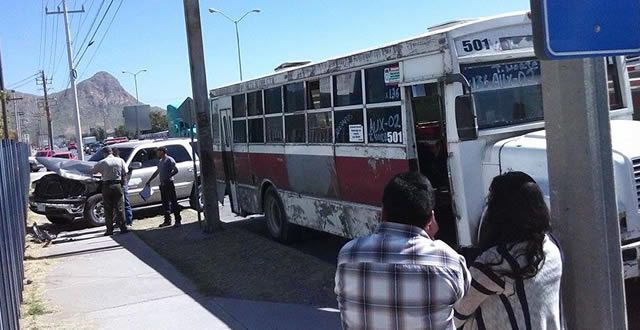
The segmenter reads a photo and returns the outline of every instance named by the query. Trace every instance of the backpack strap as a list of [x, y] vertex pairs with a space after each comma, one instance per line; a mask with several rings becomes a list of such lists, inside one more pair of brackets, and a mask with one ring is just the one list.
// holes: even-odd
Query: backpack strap
[[[524, 282], [522, 278], [515, 278], [515, 286], [516, 292], [520, 302], [524, 317], [525, 321], [525, 330], [532, 330], [531, 323], [531, 317], [525, 290], [524, 286]], [[501, 255], [509, 264], [515, 272], [519, 272], [522, 269], [517, 261], [506, 248], [504, 245], [499, 245], [497, 250]]]

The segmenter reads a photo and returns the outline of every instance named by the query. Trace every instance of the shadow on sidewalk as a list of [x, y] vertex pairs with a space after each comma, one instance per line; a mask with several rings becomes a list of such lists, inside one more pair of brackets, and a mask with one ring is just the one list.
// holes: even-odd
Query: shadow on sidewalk
[[[283, 245], [270, 239], [263, 219], [256, 217], [225, 224], [225, 230], [211, 234], [204, 234], [197, 222], [186, 223], [180, 228], [156, 228], [134, 231], [147, 245], [142, 245], [124, 236], [113, 236], [114, 240], [194, 299], [218, 318], [225, 320], [234, 320], [247, 328], [314, 329], [339, 328], [340, 324], [333, 287], [337, 253], [346, 240], [332, 235], [314, 232], [305, 233], [304, 239], [290, 245]], [[153, 210], [147, 210], [153, 217]], [[156, 252], [165, 258], [158, 258]]]

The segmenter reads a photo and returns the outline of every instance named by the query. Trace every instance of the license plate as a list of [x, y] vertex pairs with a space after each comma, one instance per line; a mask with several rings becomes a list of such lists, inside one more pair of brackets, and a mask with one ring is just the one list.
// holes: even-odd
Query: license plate
[[43, 204], [37, 204], [37, 211], [40, 212], [45, 212], [45, 205]]

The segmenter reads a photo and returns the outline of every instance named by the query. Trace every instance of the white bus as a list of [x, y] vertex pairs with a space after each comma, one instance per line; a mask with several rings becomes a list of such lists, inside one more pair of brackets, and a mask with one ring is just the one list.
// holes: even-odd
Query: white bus
[[[523, 12], [485, 18], [450, 22], [430, 28], [426, 34], [373, 49], [280, 71], [258, 78], [210, 90], [215, 156], [220, 188], [229, 192], [233, 210], [239, 214], [265, 213], [270, 233], [281, 241], [289, 240], [296, 224], [352, 238], [370, 232], [378, 223], [382, 190], [388, 179], [397, 173], [409, 170], [419, 171], [429, 177], [437, 191], [437, 217], [440, 223], [440, 238], [461, 249], [475, 245], [488, 187], [493, 177], [506, 171], [520, 170], [532, 175], [548, 196], [548, 183], [544, 121], [539, 62], [534, 56], [530, 15]], [[631, 98], [624, 58], [607, 58], [616, 187], [626, 277], [638, 277], [638, 246], [640, 242], [640, 143], [640, 122], [631, 121]], [[470, 105], [469, 92], [476, 101]]]

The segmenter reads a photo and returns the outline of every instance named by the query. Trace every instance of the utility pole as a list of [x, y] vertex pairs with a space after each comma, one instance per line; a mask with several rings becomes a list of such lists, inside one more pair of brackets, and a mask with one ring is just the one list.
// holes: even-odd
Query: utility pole
[[[17, 139], [19, 142], [22, 138], [22, 135], [20, 121], [19, 114], [17, 110], [17, 103], [16, 101], [24, 99], [21, 97], [12, 97], [7, 99], [7, 101], [12, 101], [14, 106], [14, 112], [16, 128]], [[14, 90], [10, 91], [15, 94]]]
[[[49, 146], [52, 151], [54, 147], [53, 142], [52, 123], [49, 104], [47, 84], [47, 79], [45, 75], [44, 71], [40, 71], [41, 75], [41, 82], [36, 82], [43, 85], [44, 95], [44, 108], [46, 115], [48, 132]], [[40, 137], [38, 135], [38, 140]]]
[[76, 83], [77, 73], [73, 65], [73, 56], [71, 44], [71, 38], [68, 19], [68, 13], [84, 13], [84, 5], [81, 10], [77, 10], [67, 11], [66, 0], [62, 0], [62, 5], [63, 9], [61, 12], [58, 6], [58, 11], [52, 12], [46, 11], [47, 15], [54, 14], [63, 14], [64, 20], [68, 61], [69, 71], [69, 75], [76, 120], [76, 144], [78, 152], [78, 156], [80, 160], [84, 160], [84, 157], [81, 125]]
[[3, 125], [3, 137], [6, 139], [10, 138], [9, 137], [8, 124], [8, 120], [7, 116], [5, 94], [4, 88], [5, 88], [4, 84], [2, 64], [1, 53], [0, 51], [0, 106], [2, 107]]
[[196, 117], [200, 162], [201, 182], [204, 199], [205, 227], [204, 232], [209, 233], [223, 229], [218, 207], [217, 186], [216, 174], [212, 149], [213, 141], [209, 111], [208, 93], [206, 82], [206, 74], [200, 16], [199, 0], [183, 0], [190, 65], [192, 88]]

